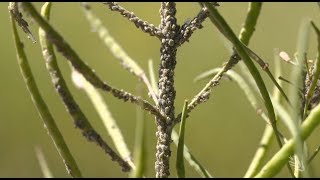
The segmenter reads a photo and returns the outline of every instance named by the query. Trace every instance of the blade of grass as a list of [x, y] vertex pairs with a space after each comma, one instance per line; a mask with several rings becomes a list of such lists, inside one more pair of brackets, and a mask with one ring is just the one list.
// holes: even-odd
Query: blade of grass
[[182, 112], [180, 128], [179, 135], [179, 139], [177, 149], [177, 153], [176, 166], [178, 178], [185, 178], [185, 173], [184, 160], [183, 156], [184, 158], [183, 152], [184, 154], [184, 136], [185, 132], [186, 118], [187, 112], [186, 112], [188, 104], [188, 102], [189, 101], [185, 100]]
[[[75, 126], [81, 130], [82, 134], [88, 141], [93, 142], [105, 151], [106, 154], [110, 156], [112, 160], [117, 162], [119, 164], [123, 171], [129, 171], [131, 167], [115, 152], [111, 148], [101, 137], [93, 127], [73, 97], [69, 89], [68, 88], [60, 70], [58, 66], [55, 54], [53, 50], [52, 43], [48, 42], [46, 38], [48, 34], [41, 28], [39, 28], [39, 38], [42, 51], [44, 59], [46, 62], [46, 66], [50, 75], [53, 84], [55, 88], [66, 108], [66, 109], [72, 118], [74, 122]], [[45, 19], [49, 20], [50, 11], [51, 3], [46, 3], [41, 10], [41, 14]]]
[[[134, 161], [136, 165], [136, 169], [132, 172], [131, 177], [134, 178], [142, 178], [145, 171], [146, 165], [146, 152], [147, 154], [146, 147], [146, 136], [147, 138], [146, 131], [146, 127], [144, 111], [143, 111], [139, 108], [137, 108], [137, 118], [135, 136], [134, 155]], [[142, 91], [141, 86], [138, 84], [137, 88], [138, 94], [142, 95], [143, 94]]]
[[[292, 156], [294, 152], [295, 146], [297, 143], [297, 138], [292, 138], [272, 157], [255, 177], [256, 178], [269, 178], [275, 176], [282, 168], [288, 161], [290, 156]], [[320, 104], [319, 104], [311, 111], [309, 116], [305, 119], [301, 126], [301, 137], [303, 141], [307, 139], [320, 123], [319, 118], [320, 120]]]
[[25, 53], [23, 49], [23, 45], [18, 34], [16, 26], [12, 16], [10, 19], [12, 24], [13, 34], [14, 39], [17, 53], [17, 58], [21, 73], [23, 77], [33, 102], [36, 107], [39, 114], [51, 138], [54, 143], [56, 148], [66, 167], [67, 172], [73, 177], [82, 177], [79, 169], [68, 147], [65, 142], [65, 141], [54, 120], [46, 104], [41, 95], [37, 86], [30, 67]]
[[46, 160], [42, 150], [39, 146], [36, 146], [35, 149], [36, 156], [40, 166], [41, 170], [43, 174], [44, 178], [53, 178], [53, 176], [49, 168]]

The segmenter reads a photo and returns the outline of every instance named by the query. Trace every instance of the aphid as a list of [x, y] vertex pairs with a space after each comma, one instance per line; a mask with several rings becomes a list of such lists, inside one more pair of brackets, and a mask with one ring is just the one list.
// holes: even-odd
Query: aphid
[[[297, 60], [295, 57], [293, 61], [288, 54], [286, 52], [282, 51], [279, 54], [280, 57], [286, 62], [291, 64], [295, 66], [301, 66], [301, 68], [305, 68], [306, 69], [304, 73], [303, 74], [303, 79], [304, 81], [302, 89], [301, 87], [302, 95], [302, 102], [303, 106], [301, 107], [304, 107], [304, 104], [307, 103], [305, 97], [307, 93], [309, 90], [311, 83], [313, 79], [313, 76], [315, 72], [315, 65], [313, 60], [307, 60], [307, 57], [305, 57], [305, 64], [303, 65], [299, 65]], [[308, 111], [312, 110], [315, 106], [319, 104], [320, 100], [320, 80], [318, 80], [315, 88], [311, 98], [308, 103], [310, 103], [309, 104], [307, 108]], [[283, 78], [280, 79], [285, 81], [290, 83], [290, 84], [294, 85], [293, 83]]]

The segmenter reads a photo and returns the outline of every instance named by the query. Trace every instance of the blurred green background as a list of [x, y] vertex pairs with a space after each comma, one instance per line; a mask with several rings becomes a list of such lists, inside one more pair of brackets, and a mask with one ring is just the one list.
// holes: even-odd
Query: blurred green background
[[[247, 169], [251, 159], [255, 152], [265, 126], [264, 121], [258, 116], [236, 84], [228, 81], [222, 81], [221, 85], [213, 89], [209, 102], [202, 104], [192, 112], [187, 124], [186, 135], [186, 143], [196, 157], [211, 173], [215, 177], [242, 177]], [[1, 24], [0, 37], [0, 85], [0, 177], [43, 177], [36, 157], [34, 147], [39, 145], [44, 153], [50, 169], [55, 177], [69, 177], [59, 156], [41, 121], [28, 93], [19, 70], [17, 63], [7, 8], [8, 3], [0, 3], [1, 14], [0, 19]], [[135, 94], [138, 80], [120, 66], [118, 62], [91, 29], [82, 12], [78, 3], [54, 3], [52, 9], [51, 22], [55, 28], [103, 80], [116, 87], [124, 89]], [[39, 43], [33, 44], [20, 29], [19, 29], [37, 84], [66, 140], [68, 145], [85, 177], [127, 177], [116, 164], [106, 157], [103, 151], [93, 144], [86, 141], [74, 126], [50, 81], [41, 53]], [[292, 57], [295, 51], [297, 36], [301, 20], [305, 18], [311, 18], [319, 26], [320, 14], [319, 7], [315, 3], [264, 3], [257, 27], [249, 46], [269, 63], [273, 72], [273, 49], [278, 48], [285, 51]], [[210, 21], [206, 20], [203, 24], [204, 28], [195, 32], [189, 42], [178, 49], [175, 79], [177, 95], [175, 104], [177, 111], [181, 111], [184, 99], [190, 99], [205, 85], [206, 81], [193, 84], [193, 79], [202, 72], [211, 68], [219, 67], [229, 58], [229, 52], [225, 47], [219, 33]], [[134, 59], [147, 71], [148, 59], [153, 59], [157, 73], [159, 59], [159, 40], [143, 33], [132, 24], [117, 13], [111, 11], [104, 5], [100, 3], [91, 3], [93, 10], [101, 19], [113, 37], [117, 40], [130, 56]], [[121, 102], [108, 94], [102, 93], [113, 115], [121, 128], [126, 141], [132, 150], [134, 142], [136, 108], [133, 104]], [[97, 114], [85, 94], [74, 87], [70, 78], [70, 71], [68, 65], [62, 56], [58, 54], [58, 62], [77, 101], [98, 132], [111, 144], [111, 140]], [[239, 32], [247, 11], [247, 3], [221, 3], [219, 10], [236, 33]], [[159, 3], [119, 3], [127, 9], [147, 21], [156, 25], [160, 23], [159, 12]], [[147, 130], [147, 177], [154, 177], [155, 143], [155, 124], [152, 116], [146, 114]], [[178, 23], [182, 23], [188, 18], [194, 17], [199, 10], [199, 5], [195, 3], [186, 3], [178, 2], [177, 7], [177, 13]], [[309, 59], [316, 59], [316, 42], [314, 32], [311, 31]], [[320, 128], [317, 128], [308, 141], [312, 149], [319, 145]], [[320, 177], [320, 159], [318, 155], [312, 163], [314, 176]], [[175, 164], [175, 157], [176, 147], [172, 145], [171, 171], [172, 177], [176, 177]], [[38, 40], [38, 26], [29, 18], [25, 18], [30, 22], [31, 30]], [[187, 164], [186, 177], [198, 177], [198, 174]], [[282, 62], [284, 69], [283, 77], [289, 77], [290, 65]], [[274, 141], [272, 148], [268, 155], [268, 159], [279, 149]], [[270, 91], [274, 87], [264, 73], [263, 76]], [[287, 169], [283, 168], [278, 177], [288, 176]], [[39, 11], [42, 3], [33, 3]]]

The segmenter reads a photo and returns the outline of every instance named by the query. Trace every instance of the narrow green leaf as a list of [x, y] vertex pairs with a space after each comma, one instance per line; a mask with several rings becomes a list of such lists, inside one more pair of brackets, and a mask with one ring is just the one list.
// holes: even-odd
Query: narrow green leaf
[[180, 128], [179, 135], [179, 140], [177, 150], [176, 168], [177, 170], [178, 178], [185, 178], [185, 173], [184, 160], [183, 156], [184, 158], [183, 152], [184, 154], [184, 138], [185, 130], [186, 120], [187, 110], [188, 102], [189, 101], [185, 100], [182, 112]]

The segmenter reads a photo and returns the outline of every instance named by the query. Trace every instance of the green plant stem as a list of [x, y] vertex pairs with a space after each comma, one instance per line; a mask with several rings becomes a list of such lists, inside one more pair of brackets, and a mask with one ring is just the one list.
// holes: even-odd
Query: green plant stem
[[[96, 143], [100, 147], [115, 161], [120, 165], [123, 171], [128, 171], [131, 169], [127, 162], [117, 155], [111, 148], [101, 137], [92, 126], [74, 99], [71, 93], [68, 88], [59, 68], [57, 63], [55, 54], [54, 53], [52, 44], [48, 42], [46, 38], [47, 34], [43, 29], [39, 28], [39, 38], [43, 55], [46, 62], [46, 66], [48, 70], [53, 84], [56, 90], [64, 104], [67, 110], [71, 116], [74, 121], [75, 126], [81, 130], [83, 135], [87, 140]], [[51, 3], [46, 3], [43, 7], [41, 13], [43, 17], [49, 20], [50, 11]]]
[[87, 81], [88, 81], [95, 87], [111, 93], [115, 97], [124, 101], [128, 101], [135, 104], [139, 106], [143, 109], [149, 112], [157, 117], [162, 120], [167, 119], [158, 110], [158, 109], [145, 100], [135, 96], [125, 91], [117, 89], [107, 84], [100, 79], [94, 72], [91, 68], [82, 61], [78, 55], [70, 46], [51, 26], [48, 22], [41, 17], [34, 7], [30, 2], [21, 2], [21, 4], [24, 9], [38, 24], [46, 33], [46, 39], [51, 43], [56, 46], [57, 50], [71, 63], [73, 67], [85, 77]]
[[278, 132], [276, 124], [276, 120], [274, 111], [273, 106], [266, 87], [264, 82], [259, 72], [255, 66], [254, 65], [246, 51], [246, 47], [245, 49], [244, 46], [236, 36], [232, 30], [219, 13], [216, 9], [216, 8], [210, 5], [210, 3], [204, 2], [209, 11], [209, 17], [210, 19], [225, 36], [232, 42], [241, 58], [244, 62], [248, 68], [256, 83], [264, 100], [265, 105], [268, 112], [268, 115], [277, 138], [277, 141], [281, 147], [282, 145]]
[[[292, 138], [273, 156], [271, 160], [269, 160], [259, 173], [254, 177], [257, 178], [269, 178], [275, 176], [282, 168], [288, 161], [290, 156], [293, 155], [295, 146], [297, 142], [297, 138]], [[301, 126], [301, 138], [303, 141], [307, 139], [320, 123], [319, 119], [320, 117], [320, 105], [317, 105], [311, 112], [309, 116], [305, 119]]]
[[23, 77], [31, 97], [33, 102], [37, 109], [40, 116], [44, 123], [49, 135], [53, 141], [57, 150], [63, 161], [66, 167], [68, 173], [73, 177], [82, 177], [79, 169], [69, 149], [66, 144], [64, 139], [57, 126], [48, 108], [39, 91], [33, 76], [25, 53], [23, 49], [23, 45], [19, 37], [15, 23], [11, 15], [11, 20], [13, 32], [14, 39], [17, 52], [17, 58], [21, 73]]
[[248, 45], [251, 38], [255, 30], [255, 27], [257, 23], [258, 18], [260, 14], [263, 3], [261, 2], [249, 2], [249, 5], [247, 14], [246, 19], [242, 28], [240, 31], [239, 39], [243, 44]]
[[[264, 159], [265, 159], [267, 151], [269, 148], [272, 141], [273, 136], [273, 132], [272, 128], [268, 125], [266, 125], [265, 128], [264, 132], [260, 141], [259, 146], [254, 156], [244, 177], [246, 178], [250, 178], [254, 176], [262, 165]], [[281, 75], [281, 65], [279, 57], [279, 52], [278, 48], [274, 53], [275, 71], [275, 75], [276, 77]], [[279, 103], [280, 103], [281, 99], [281, 97], [278, 91], [274, 87], [273, 94], [273, 99]], [[279, 119], [277, 114], [277, 119]]]

